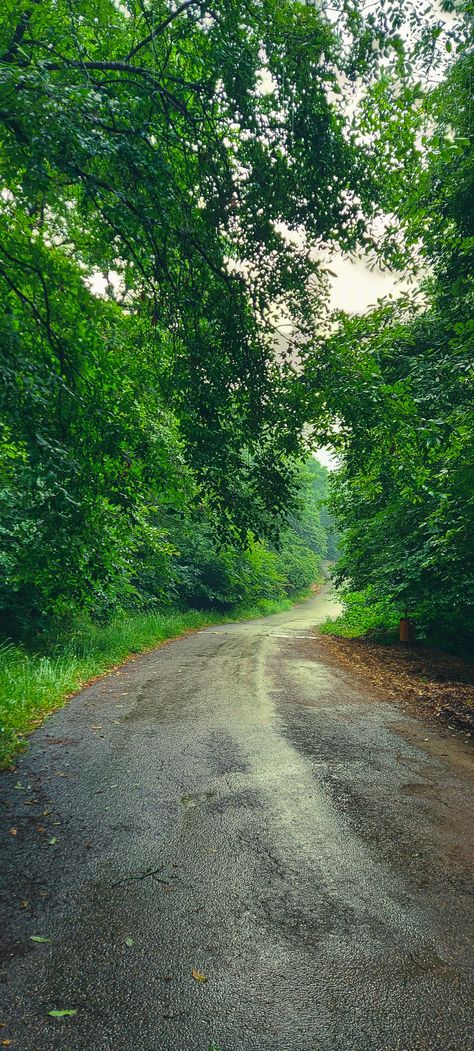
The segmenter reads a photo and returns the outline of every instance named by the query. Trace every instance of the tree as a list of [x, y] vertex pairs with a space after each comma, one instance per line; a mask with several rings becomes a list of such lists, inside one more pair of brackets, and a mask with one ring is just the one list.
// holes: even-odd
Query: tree
[[[155, 361], [157, 377], [169, 407], [177, 414], [190, 462], [215, 503], [244, 533], [249, 524], [259, 533], [286, 504], [292, 484], [287, 458], [300, 450], [301, 415], [290, 382], [295, 372], [288, 353], [282, 362], [273, 354], [275, 304], [283, 301], [300, 334], [311, 330], [324, 278], [308, 249], [313, 242], [354, 246], [365, 230], [364, 212], [371, 213], [371, 183], [337, 106], [337, 67], [344, 68], [339, 36], [319, 10], [295, 0], [185, 2], [173, 10], [161, 0], [151, 3], [80, 2], [23, 0], [9, 3], [1, 27], [0, 145], [4, 185], [0, 238], [0, 277], [14, 324], [19, 312], [29, 312], [61, 383], [74, 390], [76, 366], [63, 342], [60, 312], [51, 317], [59, 256], [73, 262], [80, 276], [119, 274], [119, 305], [142, 321], [139, 337]], [[253, 495], [241, 509], [235, 496], [240, 480]], [[306, 241], [290, 242], [286, 233], [304, 224]], [[72, 316], [75, 304], [63, 286], [62, 301]]]
[[473, 263], [474, 234], [472, 204], [474, 163], [470, 119], [473, 60], [464, 29], [457, 45], [458, 57], [442, 83], [426, 96], [421, 117], [426, 123], [425, 139], [426, 158], [421, 161], [420, 176], [401, 208], [406, 245], [418, 244], [418, 255], [431, 267], [418, 293], [381, 305], [367, 317], [344, 319], [325, 349], [325, 363], [332, 377], [331, 403], [338, 415], [339, 433], [336, 438], [344, 464], [335, 485], [334, 507], [342, 535], [342, 554], [337, 573], [350, 593], [364, 591], [368, 604], [384, 602], [400, 614], [413, 613], [426, 633], [441, 630], [446, 637], [470, 638], [474, 629], [472, 557], [474, 460], [472, 419]]
[[[384, 206], [395, 177], [386, 151], [383, 165], [347, 107], [347, 91], [358, 78], [369, 90], [375, 67], [403, 69], [397, 4], [363, 19], [358, 3], [335, 0], [338, 21], [322, 8], [295, 0], [187, 0], [172, 6], [164, 0], [5, 0], [0, 25], [0, 292], [5, 315], [2, 323], [5, 439], [3, 532], [7, 543], [4, 601], [42, 618], [82, 603], [102, 612], [133, 589], [138, 562], [160, 560], [166, 585], [170, 538], [157, 527], [163, 506], [205, 502], [224, 539], [277, 537], [298, 487], [294, 463], [305, 449], [304, 426], [308, 411], [308, 390], [300, 363], [325, 311], [326, 276], [320, 249], [374, 243], [369, 222]], [[286, 351], [275, 349], [276, 318], [283, 312], [296, 335]], [[413, 138], [411, 124], [404, 134], [405, 155]], [[380, 106], [380, 131], [390, 126]], [[411, 92], [410, 114], [416, 111], [416, 93]]]

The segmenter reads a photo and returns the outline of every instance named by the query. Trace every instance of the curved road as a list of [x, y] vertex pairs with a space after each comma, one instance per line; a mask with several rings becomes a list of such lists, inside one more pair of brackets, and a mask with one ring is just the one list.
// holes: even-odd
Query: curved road
[[[7, 936], [2, 974], [4, 1002], [0, 1040], [11, 1040], [12, 1051], [209, 1051], [436, 1051], [474, 1051], [472, 845], [473, 763], [463, 739], [365, 689], [346, 669], [328, 664], [310, 631], [335, 605], [327, 586], [322, 594], [280, 616], [198, 632], [136, 659], [81, 693], [37, 732], [17, 771], [2, 777], [2, 799], [10, 802], [3, 853], [6, 864]], [[47, 1016], [50, 1010], [75, 1009], [76, 1015], [59, 1019]], [[32, 935], [51, 939], [44, 943], [30, 941]]]

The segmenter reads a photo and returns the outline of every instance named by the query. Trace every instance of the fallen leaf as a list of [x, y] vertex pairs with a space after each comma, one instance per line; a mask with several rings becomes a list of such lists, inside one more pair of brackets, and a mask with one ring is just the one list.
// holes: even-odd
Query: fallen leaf
[[12, 1044], [12, 1040], [10, 1039], [5, 1039], [1, 1041], [3, 1047], [4, 1046], [9, 1046]]
[[11, 828], [10, 827], [9, 833], [11, 836], [16, 837], [18, 833], [18, 832], [17, 828], [13, 828], [15, 827]]
[[42, 816], [45, 817], [50, 815], [51, 813], [51, 811], [49, 810], [44, 810]]
[[31, 940], [38, 943], [46, 943], [51, 941], [51, 939], [46, 937], [36, 935], [34, 936], [30, 936], [30, 940]]
[[43, 826], [38, 826], [37, 828], [37, 832], [41, 833], [45, 833], [46, 831], [45, 827]]
[[55, 837], [53, 837], [48, 841], [49, 845], [53, 845], [57, 843], [57, 838]]
[[198, 970], [193, 968], [192, 971], [192, 975], [194, 979], [198, 982], [203, 983], [207, 981], [207, 977], [201, 972]]
[[52, 1017], [59, 1018], [67, 1016], [73, 1016], [77, 1014], [77, 1009], [63, 1009], [61, 1010], [52, 1010], [48, 1012], [48, 1015]]
[[101, 730], [103, 728], [101, 724], [97, 724], [99, 725], [91, 725], [91, 729], [95, 731], [97, 730]]
[[29, 902], [25, 900], [20, 903], [20, 907], [25, 908], [26, 908], [29, 906]]
[[134, 941], [132, 938], [128, 937], [125, 940], [125, 944], [129, 947], [133, 946], [134, 942]]

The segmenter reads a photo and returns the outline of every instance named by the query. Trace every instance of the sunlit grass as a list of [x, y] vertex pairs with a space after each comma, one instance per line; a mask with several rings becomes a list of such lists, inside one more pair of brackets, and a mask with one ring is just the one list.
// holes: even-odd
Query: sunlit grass
[[25, 735], [41, 722], [47, 714], [63, 704], [72, 693], [135, 653], [145, 652], [165, 641], [204, 627], [220, 623], [268, 615], [290, 608], [293, 603], [288, 598], [278, 601], [262, 600], [252, 607], [239, 607], [226, 614], [214, 612], [158, 612], [118, 616], [104, 627], [85, 621], [71, 637], [58, 643], [48, 655], [30, 653], [9, 643], [0, 644], [0, 766], [9, 763], [17, 752], [25, 743]]

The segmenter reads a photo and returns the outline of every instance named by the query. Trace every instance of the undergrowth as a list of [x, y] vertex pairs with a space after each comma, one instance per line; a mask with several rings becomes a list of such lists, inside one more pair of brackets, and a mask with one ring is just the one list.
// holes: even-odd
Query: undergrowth
[[343, 611], [336, 619], [329, 618], [317, 628], [322, 634], [335, 635], [350, 638], [366, 635], [388, 642], [395, 641], [398, 637], [399, 612], [389, 603], [375, 602], [367, 597], [367, 592], [358, 592], [343, 595], [344, 606]]
[[[343, 594], [343, 612], [336, 618], [329, 618], [317, 628], [322, 634], [350, 638], [366, 637], [375, 642], [390, 644], [399, 642], [399, 620], [402, 612], [389, 602], [375, 601], [370, 588], [363, 591]], [[410, 613], [416, 632], [416, 640], [418, 644], [440, 650], [465, 659], [472, 657], [472, 632], [465, 630], [454, 614], [449, 628], [444, 622], [441, 628], [427, 622], [427, 609], [421, 605]]]

